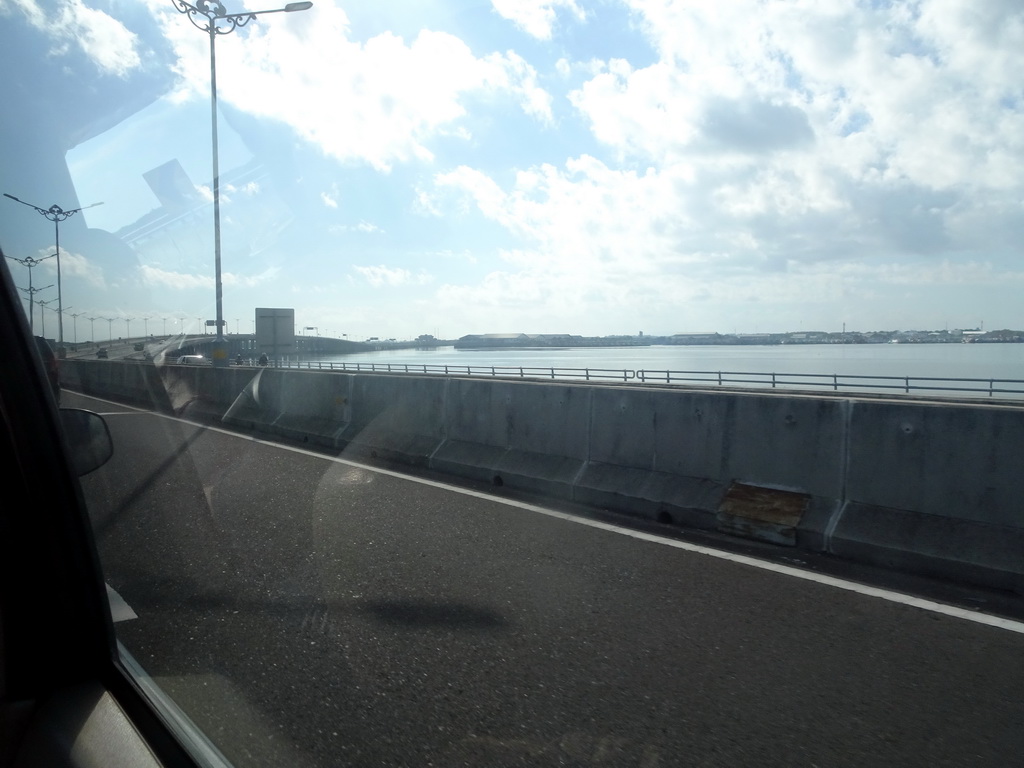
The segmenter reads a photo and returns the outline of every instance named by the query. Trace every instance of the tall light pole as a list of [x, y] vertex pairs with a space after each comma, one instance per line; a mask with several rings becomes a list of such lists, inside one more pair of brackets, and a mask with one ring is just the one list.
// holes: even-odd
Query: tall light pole
[[34, 315], [34, 294], [53, 287], [52, 284], [41, 288], [35, 288], [30, 285], [29, 289], [22, 288], [18, 289], [29, 295], [29, 300], [30, 308], [29, 312], [30, 316], [30, 330], [34, 331], [34, 323], [33, 319]]
[[197, 0], [195, 6], [183, 0], [172, 0], [176, 10], [185, 14], [194, 27], [208, 34], [210, 53], [213, 197], [215, 268], [216, 331], [212, 356], [214, 365], [218, 367], [227, 367], [229, 363], [227, 356], [227, 345], [224, 338], [223, 319], [221, 250], [217, 96], [215, 43], [218, 35], [226, 35], [256, 19], [258, 15], [282, 12], [288, 13], [307, 10], [312, 7], [312, 2], [289, 2], [284, 8], [235, 14], [228, 14], [224, 5], [216, 0]]
[[[34, 303], [34, 294], [53, 286], [52, 285], [39, 289], [33, 288], [32, 270], [41, 264], [45, 260], [53, 257], [57, 254], [53, 254], [37, 259], [30, 256], [23, 259], [7, 256], [7, 258], [24, 266], [29, 270], [29, 286], [27, 290], [29, 297], [29, 309], [30, 331], [33, 327]], [[24, 291], [27, 289], [20, 289]]]
[[131, 339], [130, 332], [130, 321], [135, 318], [130, 316], [126, 316], [123, 318], [126, 323], [126, 339]]
[[77, 317], [85, 314], [80, 312], [78, 313], [69, 313], [73, 319], [73, 327], [74, 343], [77, 349]]
[[41, 328], [41, 334], [45, 339], [45, 311], [48, 307], [49, 304], [53, 303], [53, 299], [48, 300], [44, 301], [41, 300], [36, 302], [40, 308]]
[[100, 318], [108, 321], [108, 345], [112, 340], [112, 324], [115, 318]]
[[104, 319], [99, 317], [89, 317], [87, 318], [91, 323], [90, 341], [95, 344], [95, 335], [94, 324], [96, 319]]
[[55, 228], [55, 255], [57, 260], [58, 316], [58, 355], [62, 357], [66, 354], [63, 345], [63, 312], [61, 278], [59, 237], [59, 224], [76, 213], [103, 204], [99, 202], [72, 210], [64, 210], [58, 204], [53, 204], [50, 208], [46, 209], [24, 201], [7, 193], [3, 193], [6, 197], [34, 209], [50, 221], [54, 222]]

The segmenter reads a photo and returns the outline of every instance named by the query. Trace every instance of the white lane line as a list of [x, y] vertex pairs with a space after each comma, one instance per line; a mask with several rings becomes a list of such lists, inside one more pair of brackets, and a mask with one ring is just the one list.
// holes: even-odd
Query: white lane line
[[600, 521], [584, 518], [513, 499], [504, 498], [438, 481], [407, 475], [396, 471], [384, 469], [337, 457], [328, 456], [311, 450], [278, 443], [224, 429], [154, 412], [141, 412], [207, 429], [231, 437], [355, 468], [508, 506], [655, 544], [666, 546], [796, 578], [867, 596], [1017, 633], [1024, 634], [1024, 622], [986, 614], [886, 589], [875, 587], [744, 555], [677, 540]]
[[111, 613], [112, 621], [116, 623], [129, 620], [137, 619], [138, 617], [134, 611], [120, 595], [108, 584], [105, 584]]

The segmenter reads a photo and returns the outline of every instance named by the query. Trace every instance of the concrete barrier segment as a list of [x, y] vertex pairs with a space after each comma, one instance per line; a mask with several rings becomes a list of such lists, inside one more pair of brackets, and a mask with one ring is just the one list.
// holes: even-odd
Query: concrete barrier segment
[[838, 556], [899, 571], [917, 573], [1024, 594], [1024, 532], [1021, 528], [981, 523], [976, 521], [851, 502], [847, 506], [831, 538], [829, 552]]
[[573, 500], [579, 503], [622, 512], [650, 520], [703, 529], [713, 529], [717, 527], [716, 511], [728, 487], [707, 478], [692, 478], [598, 462], [589, 462], [575, 485]]
[[280, 414], [280, 397], [277, 391], [280, 380], [274, 381], [268, 369], [259, 369], [252, 374], [225, 411], [222, 421], [233, 426], [262, 431], [268, 431]]
[[580, 474], [588, 454], [591, 388], [567, 384], [451, 379], [446, 393], [445, 412], [445, 442], [438, 448], [430, 462], [431, 468], [474, 479], [568, 500], [572, 498], [574, 481]]
[[441, 377], [427, 377], [350, 374], [350, 421], [339, 434], [339, 442], [345, 446], [346, 455], [356, 458], [379, 459], [424, 467], [445, 439], [444, 422], [446, 383]]
[[851, 502], [897, 509], [924, 511], [932, 515], [1024, 529], [1024, 474], [1021, 470], [1024, 453], [1024, 410], [980, 406], [855, 401], [850, 424], [849, 465], [846, 493]]
[[273, 429], [279, 433], [294, 439], [326, 447], [340, 447], [342, 433], [350, 422], [350, 391], [351, 377], [314, 372], [302, 372], [302, 375], [285, 376], [280, 380], [279, 395], [279, 414], [273, 422]]
[[153, 407], [164, 412], [170, 412], [173, 407], [155, 366], [128, 362], [79, 359], [60, 360], [60, 374], [62, 386], [88, 395], [119, 400], [130, 404]]

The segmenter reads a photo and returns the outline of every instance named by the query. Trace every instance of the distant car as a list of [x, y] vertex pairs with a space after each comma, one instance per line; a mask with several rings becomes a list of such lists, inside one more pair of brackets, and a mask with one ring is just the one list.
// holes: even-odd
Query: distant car
[[43, 362], [47, 377], [55, 398], [59, 405], [60, 398], [59, 365], [55, 354], [49, 343], [43, 338], [39, 336], [35, 336], [35, 341], [39, 352]]
[[202, 355], [183, 355], [178, 357], [176, 363], [179, 365], [205, 365], [209, 361]]
[[97, 350], [96, 355], [98, 359], [108, 359], [108, 352], [106, 348], [101, 348]]

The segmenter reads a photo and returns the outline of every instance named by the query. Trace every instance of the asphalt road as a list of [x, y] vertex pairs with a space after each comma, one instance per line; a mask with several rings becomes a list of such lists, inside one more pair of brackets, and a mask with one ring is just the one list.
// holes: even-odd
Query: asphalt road
[[676, 538], [641, 535], [517, 503], [128, 409], [66, 393], [64, 402], [107, 414], [116, 454], [108, 465], [83, 479], [107, 580], [138, 617], [117, 623], [118, 638], [236, 765], [479, 766], [1024, 766], [1024, 636], [1019, 625], [993, 626], [682, 547]]

